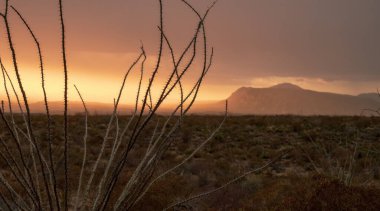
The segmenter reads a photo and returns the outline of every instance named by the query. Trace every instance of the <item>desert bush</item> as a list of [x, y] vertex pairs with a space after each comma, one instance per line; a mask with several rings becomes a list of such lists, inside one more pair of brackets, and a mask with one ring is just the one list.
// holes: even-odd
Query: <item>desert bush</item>
[[[64, 76], [64, 90], [63, 94], [64, 106], [63, 117], [57, 117], [59, 121], [63, 121], [63, 134], [57, 133], [50, 110], [46, 92], [44, 76], [44, 65], [41, 44], [29, 24], [19, 11], [6, 0], [5, 11], [1, 13], [5, 27], [12, 57], [13, 68], [17, 77], [16, 84], [9, 78], [7, 70], [1, 61], [4, 88], [7, 93], [7, 102], [9, 109], [5, 111], [4, 102], [0, 113], [7, 132], [5, 146], [12, 144], [7, 140], [12, 140], [18, 150], [17, 159], [11, 151], [4, 156], [5, 160], [12, 158], [15, 162], [7, 162], [7, 169], [17, 178], [17, 182], [8, 183], [9, 178], [2, 177], [3, 186], [13, 193], [10, 197], [2, 198], [6, 204], [12, 202], [7, 208], [17, 206], [17, 209], [26, 210], [34, 209], [39, 210], [49, 209], [54, 210], [82, 209], [104, 210], [112, 207], [116, 209], [128, 209], [134, 206], [147, 191], [154, 180], [157, 164], [173, 141], [172, 136], [179, 129], [183, 118], [194, 103], [204, 78], [212, 63], [213, 51], [208, 45], [205, 27], [205, 20], [213, 4], [207, 10], [205, 14], [201, 14], [185, 0], [182, 2], [198, 17], [197, 27], [186, 48], [177, 55], [172, 47], [171, 42], [165, 32], [163, 15], [164, 11], [162, 0], [159, 1], [159, 30], [160, 42], [156, 65], [147, 81], [147, 86], [143, 91], [142, 84], [144, 79], [146, 56], [144, 47], [141, 46], [140, 54], [126, 72], [117, 97], [115, 99], [113, 112], [107, 124], [100, 125], [98, 129], [106, 131], [89, 139], [87, 134], [91, 129], [88, 124], [89, 112], [80, 91], [75, 87], [83, 103], [84, 115], [77, 114], [69, 118], [68, 101], [68, 83], [69, 71], [67, 58], [65, 26], [62, 0], [58, 0], [59, 7], [61, 34], [61, 52]], [[35, 44], [39, 60], [46, 115], [32, 115], [29, 105], [28, 97], [24, 88], [11, 31], [9, 26], [10, 14], [14, 12], [28, 30]], [[136, 99], [134, 112], [125, 125], [121, 125], [118, 116], [118, 106], [125, 86], [126, 78], [140, 65], [140, 82], [136, 90]], [[181, 94], [179, 102], [174, 109], [171, 115], [164, 117], [161, 124], [157, 123], [157, 129], [148, 140], [149, 144], [148, 148], [143, 150], [138, 146], [143, 142], [142, 134], [147, 132], [150, 122], [158, 121], [156, 114], [160, 107], [173, 90], [178, 88]], [[157, 74], [161, 69], [163, 50], [166, 46], [169, 50], [173, 68], [158, 98], [152, 98], [151, 91], [156, 88]], [[182, 82], [186, 74], [197, 61], [202, 64], [200, 74], [189, 91], [185, 92], [182, 88]], [[120, 177], [124, 177], [125, 167], [130, 157], [132, 152], [139, 153], [140, 157], [134, 156], [137, 160], [135, 170], [128, 175], [129, 179], [122, 184], [118, 182]], [[12, 96], [11, 91], [16, 95], [21, 121], [16, 122]], [[14, 191], [13, 186], [24, 188], [27, 198]], [[87, 150], [87, 144], [99, 145], [98, 149]], [[80, 117], [84, 119], [84, 130], [78, 126]], [[22, 150], [20, 144], [30, 147]], [[123, 187], [115, 192], [115, 186]], [[88, 163], [89, 157], [96, 162]], [[84, 146], [77, 145], [80, 139]], [[18, 85], [19, 91], [14, 89], [14, 85]], [[42, 118], [47, 121], [35, 121]], [[197, 56], [201, 51], [202, 57]], [[27, 162], [31, 157], [32, 163]], [[84, 134], [83, 138], [77, 134]]]
[[[64, 16], [64, 0], [58, 0], [61, 35], [61, 56], [64, 76], [63, 99], [63, 115], [52, 115], [45, 85], [45, 70], [42, 46], [32, 28], [20, 11], [12, 6], [10, 0], [5, 0], [5, 9], [0, 15], [4, 23], [13, 69], [17, 80], [12, 80], [0, 57], [0, 62], [3, 79], [3, 84], [7, 99], [2, 102], [0, 113], [4, 133], [0, 134], [2, 147], [0, 151], [3, 168], [0, 172], [0, 201], [5, 204], [1, 209], [18, 210], [128, 210], [138, 206], [142, 200], [151, 200], [152, 205], [158, 208], [172, 208], [195, 199], [201, 198], [222, 189], [246, 176], [270, 165], [271, 161], [260, 168], [251, 170], [213, 190], [170, 204], [163, 195], [145, 197], [155, 184], [193, 158], [200, 158], [206, 155], [198, 153], [215, 135], [225, 122], [227, 115], [227, 102], [225, 116], [216, 119], [220, 122], [215, 130], [208, 125], [202, 128], [196, 127], [195, 133], [209, 134], [193, 148], [170, 148], [174, 143], [178, 142], [178, 131], [183, 128], [185, 117], [196, 100], [204, 78], [212, 66], [213, 50], [208, 43], [205, 21], [215, 2], [202, 14], [185, 0], [180, 1], [197, 17], [197, 23], [194, 31], [183, 50], [178, 51], [172, 48], [172, 43], [165, 29], [164, 8], [162, 0], [158, 0], [159, 6], [159, 46], [155, 66], [147, 78], [146, 64], [147, 58], [143, 43], [138, 56], [126, 71], [114, 102], [112, 114], [90, 116], [84, 98], [76, 85], [74, 87], [83, 105], [83, 113], [70, 116], [68, 88], [69, 74]], [[34, 115], [29, 106], [28, 96], [23, 84], [18, 57], [9, 23], [11, 18], [10, 13], [14, 13], [19, 18], [33, 40], [38, 55], [45, 114]], [[139, 82], [136, 88], [136, 97], [132, 114], [126, 117], [119, 116], [119, 104], [128, 78], [133, 70], [139, 72]], [[158, 74], [163, 68], [162, 62], [164, 49], [168, 50], [172, 66], [162, 88], [157, 82]], [[162, 116], [156, 114], [176, 88], [180, 93], [180, 97], [173, 109], [168, 115]], [[181, 85], [188, 73], [199, 66], [200, 71], [189, 90], [185, 91]], [[158, 171], [159, 162], [165, 162], [165, 158], [169, 160], [183, 158], [175, 166]], [[206, 186], [212, 176], [201, 171], [199, 179], [200, 186]], [[193, 141], [189, 136], [194, 134], [184, 130], [182, 134], [183, 145]], [[158, 96], [152, 96], [152, 90], [161, 90]], [[207, 124], [210, 118], [202, 118]], [[242, 153], [239, 149], [235, 148], [235, 153]], [[184, 156], [177, 156], [178, 151]], [[166, 183], [161, 187], [168, 188]], [[217, 139], [224, 140], [224, 136]]]

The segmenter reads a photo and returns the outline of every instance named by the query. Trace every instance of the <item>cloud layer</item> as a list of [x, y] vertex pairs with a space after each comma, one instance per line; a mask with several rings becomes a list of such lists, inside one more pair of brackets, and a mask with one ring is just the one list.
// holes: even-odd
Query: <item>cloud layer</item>
[[[256, 84], [259, 79], [271, 85], [273, 78], [284, 80], [302, 80], [311, 87], [331, 87], [331, 91], [352, 93], [352, 90], [365, 90], [380, 82], [380, 1], [370, 0], [366, 1], [348, 0], [289, 0], [285, 1], [271, 0], [222, 0], [216, 5], [207, 22], [210, 45], [214, 45], [216, 53], [214, 67], [206, 81], [211, 90], [219, 90], [224, 87], [224, 93], [218, 96], [225, 96], [236, 87]], [[119, 78], [123, 73], [126, 62], [134, 59], [127, 55], [135, 55], [139, 49], [140, 40], [143, 41], [149, 55], [156, 55], [158, 44], [158, 0], [114, 0], [110, 1], [98, 0], [84, 1], [64, 0], [69, 58], [69, 67], [74, 78], [91, 73], [96, 78]], [[56, 2], [49, 0], [34, 0], [32, 1], [14, 1], [14, 5], [23, 13], [40, 38], [47, 63], [52, 71], [59, 71], [59, 22]], [[169, 38], [174, 39], [174, 49], [182, 49], [193, 32], [197, 18], [179, 1], [165, 0], [165, 25]], [[16, 49], [21, 52], [23, 61], [32, 66], [36, 66], [36, 58], [28, 55], [33, 53], [33, 45], [25, 30], [15, 15], [11, 14], [11, 25], [16, 38]], [[191, 0], [194, 5], [204, 11], [212, 1], [203, 1]], [[98, 66], [95, 61], [103, 61]], [[87, 61], [80, 64], [81, 58]], [[105, 63], [108, 57], [109, 63]]]

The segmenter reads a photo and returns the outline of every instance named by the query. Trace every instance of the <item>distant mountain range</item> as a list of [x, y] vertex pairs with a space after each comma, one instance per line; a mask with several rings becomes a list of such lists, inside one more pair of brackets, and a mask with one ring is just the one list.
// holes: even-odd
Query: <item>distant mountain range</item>
[[[90, 102], [86, 102], [86, 106], [90, 114], [109, 114], [113, 112], [113, 104], [107, 103]], [[70, 114], [84, 113], [84, 110], [82, 102], [76, 101], [69, 101], [68, 108]], [[64, 109], [64, 105], [63, 102], [57, 101], [52, 101], [50, 102], [49, 103], [49, 107], [52, 114], [62, 114]], [[31, 110], [35, 113], [44, 113], [45, 111], [45, 106], [43, 102], [38, 102], [30, 104]], [[132, 106], [128, 106], [123, 104], [118, 107], [118, 112], [121, 114], [131, 114], [132, 110]]]
[[[376, 93], [366, 93], [355, 96], [350, 95], [322, 92], [304, 89], [295, 85], [287, 83], [283, 83], [267, 88], [261, 88], [241, 87], [234, 92], [228, 97], [229, 113], [233, 115], [330, 115], [371, 115], [371, 113], [363, 111], [366, 109], [376, 109], [380, 108], [380, 96]], [[224, 101], [216, 102], [196, 102], [189, 113], [202, 114], [222, 114], [224, 111]], [[113, 104], [90, 102], [86, 102], [87, 106], [91, 114], [110, 114], [113, 110]], [[83, 113], [83, 107], [81, 102], [69, 101], [69, 108], [70, 114]], [[49, 102], [52, 114], [62, 114], [63, 106], [63, 102]], [[44, 113], [44, 106], [43, 102], [29, 104], [33, 113]], [[133, 109], [132, 105], [119, 105], [119, 114], [131, 114]], [[162, 114], [171, 112], [170, 105], [167, 105], [158, 111]], [[16, 104], [12, 106], [16, 109]]]
[[[242, 87], [237, 90], [228, 98], [229, 106], [229, 111], [233, 114], [252, 114], [267, 115], [271, 114], [282, 115], [286, 114], [301, 115], [362, 115], [364, 110], [367, 109], [376, 109], [380, 107], [380, 96], [376, 93], [371, 93], [361, 94], [357, 96], [307, 90], [295, 85], [287, 83], [283, 83], [269, 88], [260, 88]], [[369, 115], [368, 111], [363, 114]]]

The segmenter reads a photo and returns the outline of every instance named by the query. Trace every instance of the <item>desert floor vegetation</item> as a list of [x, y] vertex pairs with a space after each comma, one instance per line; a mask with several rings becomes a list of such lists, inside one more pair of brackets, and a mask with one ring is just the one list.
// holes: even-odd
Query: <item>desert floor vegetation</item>
[[[377, 210], [380, 206], [378, 202], [380, 183], [380, 152], [375, 150], [380, 148], [380, 117], [325, 117], [321, 116], [309, 117], [287, 116], [243, 116], [241, 117], [229, 117], [215, 137], [182, 166], [158, 180], [132, 210], [161, 210], [173, 202], [189, 198], [219, 187], [231, 180], [250, 170], [255, 169], [274, 159], [285, 149], [292, 149], [281, 159], [261, 171], [249, 175], [221, 190], [207, 196], [191, 200], [175, 208], [181, 209], [206, 209], [217, 210], [230, 209], [265, 210], [284, 209], [293, 210], [338, 209], [342, 208], [355, 209]], [[180, 162], [197, 148], [223, 120], [223, 116], [202, 116], [192, 115], [184, 118], [182, 128], [173, 135], [174, 141], [163, 155], [156, 174], [161, 174], [165, 170]], [[85, 117], [82, 115], [70, 116], [70, 146], [69, 179], [73, 188], [78, 186], [77, 181], [81, 168], [81, 158], [84, 149], [82, 143]], [[96, 161], [100, 139], [106, 128], [108, 116], [89, 116], [88, 135], [87, 162], [90, 164]], [[131, 152], [131, 156], [123, 172], [119, 185], [110, 200], [112, 205], [117, 199], [117, 192], [121, 192], [124, 184], [128, 183], [130, 177], [143, 158], [150, 141], [150, 135], [146, 134]], [[56, 157], [57, 184], [62, 187], [64, 180], [63, 157]], [[52, 132], [58, 136], [62, 127], [62, 116], [52, 116]], [[44, 115], [33, 115], [37, 135], [43, 132]], [[104, 170], [108, 164], [106, 157], [100, 161], [99, 169]], [[106, 144], [105, 155], [111, 154], [112, 144]], [[120, 124], [126, 123], [128, 117], [120, 116]], [[94, 179], [96, 184], [102, 175], [100, 170]], [[153, 131], [157, 124], [151, 123], [147, 127]], [[46, 144], [41, 146], [43, 151], [49, 149]], [[9, 171], [3, 171], [5, 175], [10, 175]], [[7, 169], [3, 161], [2, 168]], [[7, 141], [8, 135], [2, 138]], [[166, 116], [157, 116], [158, 119]], [[23, 121], [16, 117], [19, 122]], [[16, 147], [9, 143], [12, 148]], [[2, 126], [2, 131], [6, 129]]]

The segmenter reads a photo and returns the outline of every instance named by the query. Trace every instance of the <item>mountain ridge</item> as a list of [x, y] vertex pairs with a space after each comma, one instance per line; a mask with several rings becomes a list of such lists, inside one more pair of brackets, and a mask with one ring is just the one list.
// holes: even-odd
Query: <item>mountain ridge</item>
[[[340, 94], [329, 92], [322, 92], [305, 89], [299, 86], [289, 83], [276, 84], [278, 85], [265, 88], [241, 87], [236, 90], [227, 98], [229, 111], [230, 115], [342, 115], [346, 116], [363, 115], [371, 115], [370, 111], [364, 112], [365, 109], [377, 110], [380, 106], [380, 95], [377, 93], [364, 93], [357, 95]], [[207, 102], [197, 101], [189, 112], [193, 114], [215, 114], [219, 115], [224, 113], [224, 106], [225, 100], [221, 101]], [[93, 102], [86, 102], [90, 114], [109, 114], [113, 112], [113, 104], [109, 103]], [[69, 110], [70, 114], [84, 113], [82, 102], [78, 101], [69, 101]], [[49, 105], [52, 114], [62, 114], [63, 110], [63, 102], [57, 101], [50, 101]], [[45, 113], [44, 103], [41, 101], [30, 103], [30, 107], [33, 113]], [[127, 115], [132, 114], [134, 105], [119, 104], [118, 114]], [[172, 111], [174, 105], [168, 104], [159, 109], [158, 114], [167, 114]], [[16, 104], [12, 102], [14, 108], [19, 108]], [[17, 109], [13, 110], [17, 113]]]
[[296, 85], [288, 83], [283, 83], [271, 87], [265, 88], [241, 87], [234, 92], [228, 97], [230, 112], [237, 114], [258, 114], [263, 115], [280, 114], [284, 115], [288, 114], [299, 115], [362, 115], [364, 109], [374, 109], [380, 107], [380, 96], [377, 100], [374, 93], [364, 93], [356, 96], [354, 95], [342, 94], [327, 92], [320, 92], [312, 90], [304, 89]]

